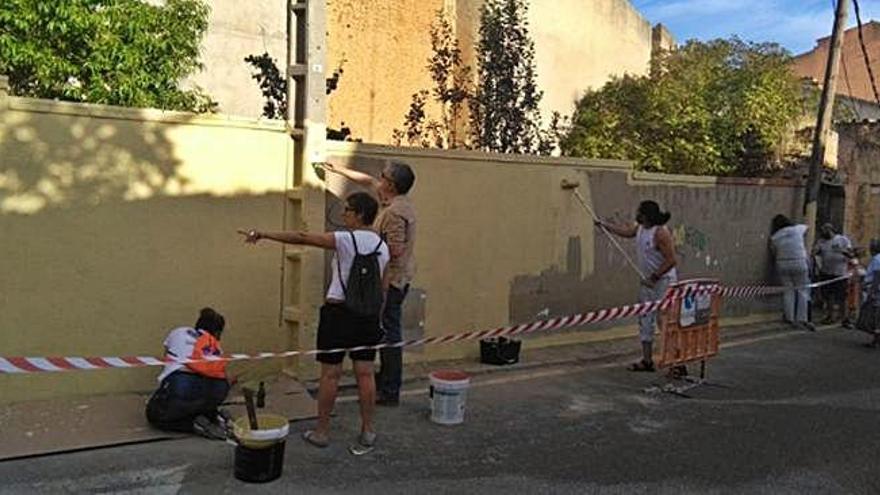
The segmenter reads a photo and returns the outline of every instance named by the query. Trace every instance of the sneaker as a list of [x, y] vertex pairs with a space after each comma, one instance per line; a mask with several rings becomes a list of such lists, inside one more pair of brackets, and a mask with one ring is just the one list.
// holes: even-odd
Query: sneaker
[[226, 431], [221, 427], [219, 425], [212, 422], [206, 417], [202, 415], [198, 415], [193, 422], [193, 432], [198, 435], [208, 439], [217, 440], [226, 440], [227, 438]]
[[216, 422], [226, 433], [228, 438], [233, 438], [234, 419], [229, 411], [222, 409], [218, 409], [217, 413]]

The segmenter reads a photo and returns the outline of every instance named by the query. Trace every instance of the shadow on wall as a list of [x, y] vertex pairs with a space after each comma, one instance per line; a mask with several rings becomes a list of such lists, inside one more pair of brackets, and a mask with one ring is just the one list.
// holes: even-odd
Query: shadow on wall
[[[283, 217], [282, 191], [250, 190], [232, 194], [184, 194], [185, 172], [211, 165], [212, 156], [224, 161], [225, 175], [243, 157], [252, 154], [236, 149], [251, 131], [212, 126], [190, 127], [193, 116], [177, 114], [159, 121], [154, 113], [76, 105], [77, 116], [62, 103], [0, 98], [0, 233], [0, 309], [0, 355], [51, 356], [78, 356], [161, 355], [163, 338], [172, 327], [194, 324], [200, 306], [213, 306], [228, 318], [223, 347], [232, 352], [253, 352], [285, 348], [287, 337], [278, 330], [279, 294], [279, 250], [246, 247], [234, 229], [276, 223]], [[155, 386], [156, 367], [144, 369], [0, 376], [0, 401], [128, 391], [147, 391]], [[215, 144], [209, 157], [199, 156], [201, 143]], [[259, 130], [260, 144], [272, 143], [272, 134]], [[280, 361], [266, 361], [266, 366], [280, 368]], [[204, 179], [203, 175], [193, 175], [193, 181]], [[216, 179], [210, 168], [206, 176]]]
[[[141, 199], [181, 189], [187, 182], [177, 173], [181, 162], [175, 157], [174, 146], [166, 135], [169, 125], [161, 122], [136, 122], [105, 118], [44, 113], [37, 109], [17, 110], [12, 106], [0, 124], [0, 199], [0, 212], [34, 213], [44, 208], [79, 206], [96, 206], [107, 201]], [[137, 132], [125, 129], [137, 125]]]

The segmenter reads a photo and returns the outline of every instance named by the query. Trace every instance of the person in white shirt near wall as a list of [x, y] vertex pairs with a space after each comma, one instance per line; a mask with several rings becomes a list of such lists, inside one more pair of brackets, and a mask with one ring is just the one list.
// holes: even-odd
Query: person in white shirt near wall
[[[672, 234], [666, 226], [671, 217], [670, 212], [662, 212], [657, 202], [650, 201], [641, 201], [636, 214], [636, 222], [630, 225], [617, 225], [601, 220], [596, 220], [597, 224], [603, 226], [616, 235], [627, 238], [635, 238], [639, 270], [646, 279], [642, 280], [639, 292], [639, 302], [651, 302], [663, 299], [670, 284], [677, 282], [677, 262]], [[639, 317], [639, 332], [642, 349], [642, 360], [627, 367], [631, 371], [654, 371], [653, 352], [653, 338], [658, 317], [656, 312]], [[680, 373], [686, 373], [685, 369], [675, 370]]]
[[780, 214], [774, 217], [772, 221], [772, 231], [770, 239], [770, 248], [774, 259], [777, 275], [780, 281], [787, 289], [783, 295], [783, 309], [785, 321], [798, 328], [815, 331], [815, 327], [808, 319], [808, 305], [810, 300], [809, 275], [809, 269], [805, 237], [808, 227], [802, 224], [796, 224], [784, 215]]

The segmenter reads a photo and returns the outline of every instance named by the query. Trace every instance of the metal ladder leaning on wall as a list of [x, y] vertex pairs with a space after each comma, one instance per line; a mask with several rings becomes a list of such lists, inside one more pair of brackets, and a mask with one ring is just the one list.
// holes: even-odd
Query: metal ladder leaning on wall
[[[285, 230], [323, 231], [325, 226], [325, 196], [323, 185], [310, 163], [324, 161], [326, 132], [326, 85], [325, 80], [326, 50], [326, 0], [287, 0], [287, 57], [286, 64], [288, 81], [286, 127], [293, 142], [293, 160], [285, 165], [292, 171], [287, 181], [283, 220]], [[324, 254], [321, 250], [285, 245], [283, 253], [281, 289], [281, 324], [287, 336], [287, 349], [309, 349], [314, 345], [317, 328], [318, 312], [323, 301], [324, 273]], [[285, 372], [301, 379], [315, 377], [317, 368], [312, 360], [295, 358], [285, 364]]]

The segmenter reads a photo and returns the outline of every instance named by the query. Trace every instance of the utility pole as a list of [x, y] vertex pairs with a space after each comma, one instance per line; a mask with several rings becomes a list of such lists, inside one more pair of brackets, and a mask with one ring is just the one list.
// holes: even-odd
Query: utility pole
[[817, 203], [820, 189], [828, 136], [831, 130], [833, 107], [836, 90], [843, 34], [847, 17], [847, 7], [850, 0], [837, 0], [835, 19], [830, 42], [826, 68], [819, 107], [817, 123], [813, 142], [811, 159], [804, 206], [804, 212], [809, 229], [808, 238], [808, 246], [812, 246], [815, 235], [817, 219]]

